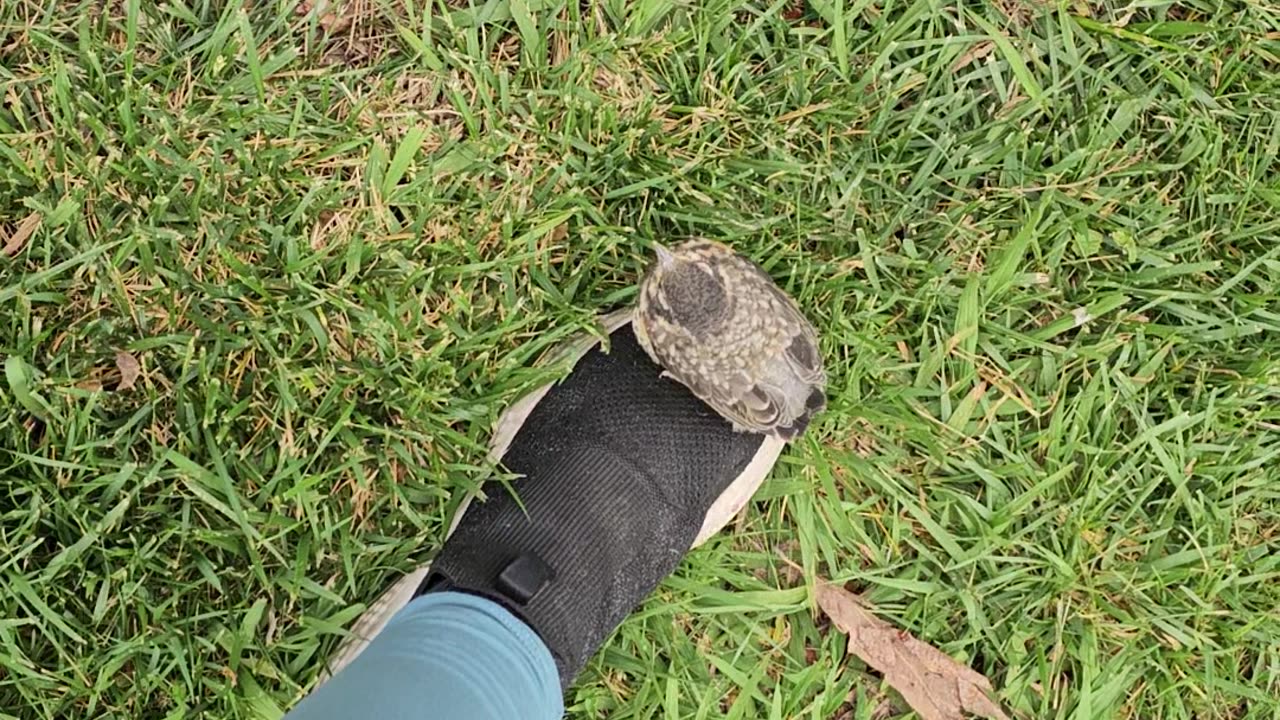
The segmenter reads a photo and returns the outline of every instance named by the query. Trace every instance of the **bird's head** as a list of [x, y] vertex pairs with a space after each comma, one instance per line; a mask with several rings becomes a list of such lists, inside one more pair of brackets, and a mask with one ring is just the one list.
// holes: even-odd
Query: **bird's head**
[[642, 303], [649, 312], [700, 337], [706, 337], [718, 331], [731, 317], [731, 299], [714, 258], [687, 244], [671, 249], [654, 242], [656, 257], [651, 265], [641, 286]]

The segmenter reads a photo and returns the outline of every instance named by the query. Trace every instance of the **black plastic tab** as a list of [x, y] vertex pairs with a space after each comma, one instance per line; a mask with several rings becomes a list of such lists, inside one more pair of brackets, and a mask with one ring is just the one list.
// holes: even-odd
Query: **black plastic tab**
[[522, 605], [526, 604], [554, 578], [554, 570], [538, 556], [526, 553], [521, 555], [509, 564], [499, 575], [496, 582], [496, 589], [511, 600]]

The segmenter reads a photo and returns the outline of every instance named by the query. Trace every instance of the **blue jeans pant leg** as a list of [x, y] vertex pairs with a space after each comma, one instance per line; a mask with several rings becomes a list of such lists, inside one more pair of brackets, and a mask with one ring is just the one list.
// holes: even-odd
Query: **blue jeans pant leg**
[[464, 593], [442, 592], [419, 596], [403, 608], [352, 663], [303, 700], [285, 716], [285, 720], [348, 720], [355, 718], [389, 720], [558, 720], [563, 715], [563, 699], [557, 669], [549, 650], [533, 630], [502, 607], [486, 599]]

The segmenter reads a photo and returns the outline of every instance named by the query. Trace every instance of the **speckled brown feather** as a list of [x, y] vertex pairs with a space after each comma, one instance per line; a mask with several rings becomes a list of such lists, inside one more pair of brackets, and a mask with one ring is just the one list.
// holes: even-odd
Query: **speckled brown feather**
[[795, 304], [759, 266], [724, 245], [706, 240], [691, 240], [669, 251], [664, 249], [641, 283], [639, 306], [634, 325], [640, 344], [671, 378], [689, 387], [691, 391], [741, 430], [770, 434], [790, 441], [802, 433], [814, 415], [825, 407], [825, 377], [814, 329]]

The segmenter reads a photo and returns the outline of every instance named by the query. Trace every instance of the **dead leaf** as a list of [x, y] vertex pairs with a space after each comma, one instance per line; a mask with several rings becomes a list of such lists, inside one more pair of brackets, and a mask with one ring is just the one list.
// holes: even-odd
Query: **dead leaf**
[[398, 18], [387, 12], [387, 3], [382, 0], [302, 0], [295, 8], [295, 13], [309, 23], [313, 17], [317, 27], [326, 37], [321, 39], [324, 61], [330, 64], [345, 63], [363, 63], [379, 56], [388, 48], [387, 39], [395, 37], [394, 27]]
[[883, 675], [885, 679], [924, 720], [963, 720], [965, 712], [992, 720], [1009, 720], [992, 698], [993, 689], [988, 678], [960, 664], [939, 650], [894, 627], [871, 613], [857, 596], [830, 583], [818, 581], [816, 602], [839, 629], [849, 635], [848, 649]]
[[989, 55], [995, 50], [996, 46], [993, 41], [983, 41], [976, 44], [960, 56], [953, 64], [950, 71], [954, 73], [983, 58]]
[[335, 7], [334, 3], [327, 0], [303, 0], [295, 7], [295, 13], [300, 16], [307, 16], [314, 15], [320, 28], [328, 32], [335, 32], [343, 30], [350, 25], [353, 19], [351, 15], [340, 11], [346, 8]]
[[997, 10], [1012, 22], [1020, 26], [1025, 26], [1029, 24], [1036, 18], [1046, 13], [1051, 4], [1045, 0], [995, 0], [994, 4]]
[[141, 374], [141, 368], [139, 363], [136, 358], [129, 353], [124, 351], [118, 351], [115, 356], [116, 366], [120, 373], [121, 377], [116, 389], [117, 392], [129, 390], [133, 388]]
[[11, 257], [17, 254], [25, 245], [28, 239], [32, 236], [42, 223], [42, 217], [39, 213], [33, 212], [20, 223], [15, 231], [5, 242], [0, 252]]

